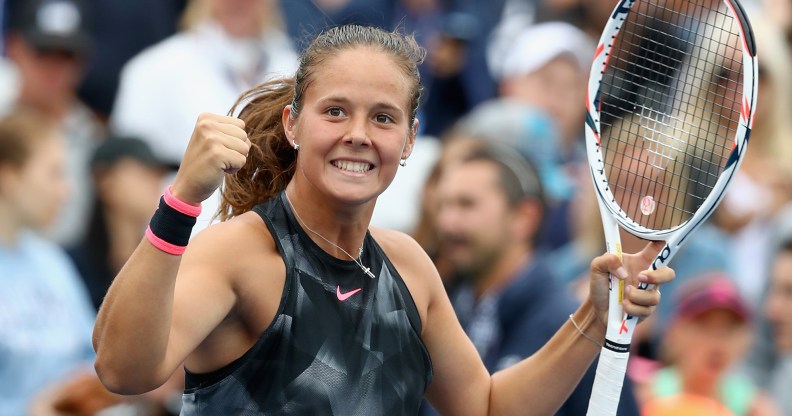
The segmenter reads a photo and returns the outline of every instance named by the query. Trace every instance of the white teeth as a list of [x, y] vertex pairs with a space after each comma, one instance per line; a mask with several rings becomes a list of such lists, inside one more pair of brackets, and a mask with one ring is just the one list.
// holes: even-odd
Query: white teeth
[[364, 162], [340, 161], [332, 161], [333, 165], [340, 169], [352, 172], [360, 173], [368, 171], [371, 167], [370, 163]]

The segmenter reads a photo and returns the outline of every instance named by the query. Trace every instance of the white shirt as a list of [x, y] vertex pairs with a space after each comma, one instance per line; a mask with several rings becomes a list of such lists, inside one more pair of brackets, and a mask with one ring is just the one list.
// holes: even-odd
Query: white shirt
[[[225, 34], [216, 23], [205, 23], [190, 31], [177, 34], [145, 50], [127, 63], [122, 71], [118, 93], [110, 122], [112, 129], [121, 134], [135, 135], [150, 143], [154, 152], [161, 157], [174, 162], [180, 161], [188, 144], [198, 115], [203, 112], [226, 114], [242, 93], [257, 84], [276, 77], [292, 75], [297, 66], [297, 57], [287, 36], [277, 29], [266, 30], [256, 41], [233, 39]], [[257, 73], [245, 82], [240, 75], [245, 69]], [[258, 52], [260, 59], [253, 59]]]

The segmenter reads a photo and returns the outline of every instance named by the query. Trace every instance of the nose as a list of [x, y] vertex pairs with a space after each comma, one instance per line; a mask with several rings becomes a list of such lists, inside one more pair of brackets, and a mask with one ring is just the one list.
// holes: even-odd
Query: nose
[[345, 136], [344, 141], [355, 147], [367, 146], [371, 144], [368, 130], [369, 124], [367, 119], [363, 117], [353, 117], [349, 123], [349, 128]]

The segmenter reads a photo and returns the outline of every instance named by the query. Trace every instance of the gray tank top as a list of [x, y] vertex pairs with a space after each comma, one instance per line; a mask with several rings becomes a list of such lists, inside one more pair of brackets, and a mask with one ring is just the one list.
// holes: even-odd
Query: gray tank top
[[286, 266], [286, 280], [280, 304], [274, 320], [257, 341], [245, 354], [224, 368], [205, 374], [187, 373], [181, 415], [412, 415], [416, 414], [432, 375], [431, 361], [421, 337], [421, 321], [414, 302], [401, 277], [370, 234], [366, 234], [361, 262], [372, 270], [376, 278], [370, 278], [352, 261], [339, 260], [325, 252], [312, 241], [299, 225], [282, 194], [254, 208], [268, 226]]

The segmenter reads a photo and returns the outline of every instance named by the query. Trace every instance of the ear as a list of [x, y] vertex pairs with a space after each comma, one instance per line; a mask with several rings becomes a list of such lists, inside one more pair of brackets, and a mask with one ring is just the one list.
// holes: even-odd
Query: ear
[[296, 118], [292, 114], [291, 104], [284, 107], [282, 115], [282, 122], [286, 138], [291, 147], [291, 141], [296, 139], [297, 135], [296, 136], [295, 130]]
[[416, 139], [419, 126], [419, 120], [416, 118], [414, 121], [412, 126], [408, 134], [407, 140], [404, 146], [401, 157], [403, 159], [407, 159], [411, 155]]
[[516, 233], [516, 237], [521, 241], [532, 241], [541, 228], [543, 213], [542, 205], [537, 199], [526, 198], [516, 206], [513, 210], [515, 220], [514, 229]]
[[0, 196], [12, 191], [10, 191], [14, 184], [18, 183], [18, 179], [20, 174], [19, 169], [16, 168], [8, 164], [3, 164], [5, 165], [0, 165]]

